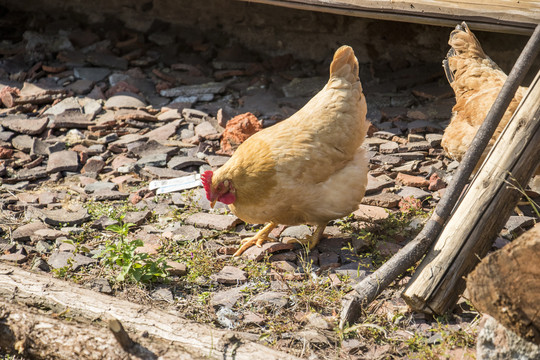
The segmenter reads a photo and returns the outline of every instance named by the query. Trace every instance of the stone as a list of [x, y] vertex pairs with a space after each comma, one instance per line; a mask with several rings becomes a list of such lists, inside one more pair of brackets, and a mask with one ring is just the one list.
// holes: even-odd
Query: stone
[[298, 225], [296, 226], [290, 226], [285, 229], [281, 234], [282, 237], [290, 237], [298, 239], [303, 239], [312, 234], [311, 229], [306, 225]]
[[230, 158], [229, 156], [211, 155], [207, 158], [208, 163], [211, 167], [216, 168], [223, 166]]
[[28, 258], [27, 255], [22, 254], [18, 253], [9, 253], [0, 256], [0, 261], [13, 262], [11, 263], [21, 264], [27, 261]]
[[426, 179], [420, 176], [415, 176], [402, 173], [398, 173], [395, 180], [399, 184], [407, 186], [416, 187], [423, 187], [425, 188], [429, 186], [430, 182]]
[[145, 210], [141, 211], [135, 211], [127, 212], [124, 217], [123, 220], [124, 223], [132, 223], [138, 226], [142, 225], [146, 219], [148, 219], [152, 214], [153, 213], [149, 210]]
[[196, 135], [203, 138], [207, 138], [213, 135], [219, 134], [218, 133], [218, 132], [214, 126], [208, 121], [205, 121], [200, 124], [196, 125], [194, 130]]
[[0, 146], [0, 159], [8, 159], [12, 157], [14, 150], [3, 146]]
[[325, 330], [332, 330], [333, 326], [333, 325], [320, 314], [315, 312], [311, 312], [306, 316], [306, 320], [307, 320], [309, 325], [308, 326], [313, 328]]
[[523, 359], [540, 359], [540, 345], [528, 341], [520, 337], [512, 331], [506, 328], [489, 315], [484, 315], [480, 322], [480, 330], [477, 337], [476, 353], [477, 359], [482, 360]]
[[386, 192], [381, 194], [365, 196], [362, 200], [362, 204], [370, 205], [387, 208], [394, 208], [398, 206], [401, 197], [392, 193]]
[[506, 224], [505, 225], [505, 229], [509, 232], [516, 236], [520, 235], [522, 232], [535, 225], [535, 218], [528, 216], [510, 216]]
[[174, 302], [174, 296], [170, 288], [161, 286], [156, 289], [150, 293], [150, 298], [151, 298], [156, 301], [164, 301], [170, 303]]
[[243, 322], [246, 324], [251, 324], [259, 326], [261, 326], [265, 321], [264, 317], [258, 314], [249, 311], [245, 313], [244, 314]]
[[447, 185], [445, 181], [441, 179], [437, 173], [434, 173], [430, 176], [428, 190], [431, 191], [437, 191], [447, 187]]
[[281, 308], [285, 307], [288, 303], [288, 297], [286, 293], [273, 291], [268, 291], [259, 294], [251, 298], [250, 302], [254, 304], [255, 306], [264, 307]]
[[188, 224], [201, 227], [219, 230], [230, 230], [235, 228], [238, 224], [242, 222], [240, 219], [235, 216], [231, 215], [220, 215], [216, 214], [204, 213], [200, 212], [191, 215], [186, 218], [185, 222]]
[[397, 165], [401, 164], [404, 160], [400, 157], [392, 155], [387, 155], [381, 154], [383, 155], [376, 155], [371, 158], [370, 157], [370, 162], [377, 164], [390, 165], [396, 166]]
[[435, 134], [429, 133], [425, 135], [426, 141], [428, 141], [431, 147], [438, 147], [441, 145], [442, 137], [443, 137], [442, 134]]
[[112, 96], [105, 102], [104, 107], [107, 109], [112, 109], [133, 108], [143, 108], [147, 106], [144, 100], [139, 96], [133, 93], [126, 92], [122, 92]]
[[110, 191], [118, 189], [118, 185], [114, 183], [110, 182], [98, 181], [99, 182], [94, 182], [89, 184], [84, 187], [85, 192], [90, 194], [96, 192], [106, 191], [108, 190]]
[[97, 191], [94, 191], [92, 198], [96, 201], [107, 201], [122, 200], [126, 200], [129, 196], [130, 194], [114, 190], [101, 190]]
[[19, 136], [15, 136], [12, 140], [12, 146], [16, 149], [22, 151], [26, 153], [30, 153], [33, 143], [33, 138], [28, 135], [17, 135]]
[[0, 119], [0, 125], [18, 133], [29, 135], [38, 135], [42, 133], [45, 129], [49, 121], [48, 117], [43, 117], [39, 118], [22, 116], [18, 115], [8, 115], [6, 118]]
[[92, 228], [100, 230], [104, 230], [109, 226], [118, 224], [118, 221], [115, 220], [106, 215], [102, 215], [91, 224]]
[[47, 172], [50, 173], [65, 171], [70, 171], [74, 172], [77, 171], [79, 165], [78, 158], [78, 154], [74, 151], [66, 150], [55, 152], [50, 154], [49, 159], [47, 166]]
[[49, 272], [50, 270], [50, 268], [46, 261], [40, 258], [35, 258], [34, 262], [31, 268], [31, 270], [36, 271], [40, 271]]
[[152, 139], [142, 145], [135, 147], [130, 150], [131, 153], [139, 157], [149, 156], [155, 154], [165, 154], [170, 157], [176, 154], [180, 150], [176, 147], [172, 146], [165, 146], [156, 141]]
[[432, 195], [431, 193], [414, 187], [407, 186], [404, 186], [395, 193], [403, 198], [412, 197], [416, 199], [418, 199], [422, 201], [426, 199], [427, 197]]
[[77, 95], [85, 95], [89, 93], [92, 90], [94, 83], [93, 81], [85, 79], [79, 79], [72, 83], [67, 86], [66, 85], [66, 89], [72, 92]]
[[385, 188], [390, 187], [394, 185], [394, 180], [389, 177], [385, 175], [383, 175], [375, 177], [369, 174], [368, 175], [368, 183], [366, 189], [366, 195], [369, 195], [380, 191]]
[[382, 241], [377, 241], [376, 245], [375, 246], [376, 249], [382, 256], [386, 257], [390, 257], [397, 253], [401, 248], [402, 247], [398, 244], [392, 242]]
[[407, 152], [403, 153], [396, 153], [392, 156], [398, 157], [403, 161], [422, 160], [424, 160], [426, 155], [424, 153], [420, 152]]
[[213, 294], [210, 300], [210, 305], [215, 308], [224, 307], [232, 309], [238, 301], [240, 299], [244, 296], [243, 290], [247, 288], [246, 284], [241, 286], [232, 288], [232, 289], [218, 291]]
[[36, 239], [52, 241], [57, 239], [57, 238], [65, 236], [65, 233], [59, 230], [47, 228], [43, 228], [35, 231], [32, 237], [31, 237], [33, 241], [38, 240]]
[[188, 271], [187, 265], [182, 263], [176, 262], [178, 261], [167, 260], [167, 264], [169, 267], [167, 270], [170, 275], [175, 276], [183, 276], [187, 275]]
[[[73, 244], [65, 242], [61, 242], [58, 247], [58, 251], [65, 252], [70, 252], [72, 253], [76, 251], [76, 247]], [[60, 239], [57, 240], [61, 241]]]
[[181, 226], [173, 231], [173, 239], [177, 241], [188, 241], [188, 242], [200, 240], [202, 238], [202, 234], [200, 230], [195, 227], [191, 225], [183, 225], [185, 226]]
[[37, 251], [42, 254], [48, 254], [52, 250], [52, 246], [47, 242], [43, 240], [40, 240], [36, 242], [35, 246]]
[[42, 221], [49, 225], [54, 226], [66, 226], [81, 225], [86, 222], [90, 220], [91, 218], [86, 209], [82, 208], [76, 211], [69, 211], [65, 209], [49, 210], [40, 210], [40, 217]]
[[324, 252], [319, 254], [319, 266], [321, 270], [327, 270], [332, 268], [336, 268], [340, 266], [339, 258], [338, 254], [337, 254], [333, 252]]
[[408, 134], [407, 139], [407, 140], [409, 143], [414, 142], [421, 142], [425, 141], [425, 137], [423, 135], [417, 134]]
[[[41, 167], [37, 167], [29, 169], [24, 169], [17, 172], [17, 177], [13, 179], [17, 181], [17, 182], [26, 181], [33, 181], [47, 177], [47, 173], [46, 168], [45, 166], [39, 166]], [[3, 181], [7, 181], [7, 179]]]
[[213, 280], [223, 284], [238, 284], [243, 283], [247, 281], [247, 273], [239, 268], [232, 266], [226, 266], [216, 274], [211, 275], [210, 278]]
[[147, 166], [158, 167], [165, 167], [167, 164], [168, 155], [167, 154], [159, 153], [152, 153], [154, 154], [147, 155], [140, 158], [136, 163], [138, 166], [143, 167]]
[[36, 231], [49, 228], [41, 222], [32, 222], [27, 224], [20, 226], [12, 232], [12, 241], [17, 242], [26, 242], [31, 240], [31, 237]]
[[267, 254], [285, 250], [291, 250], [295, 248], [294, 244], [288, 244], [280, 242], [264, 242], [261, 247], [256, 246], [256, 245], [249, 248], [244, 252], [241, 256], [253, 261], [261, 261]]
[[200, 166], [206, 164], [206, 162], [196, 157], [186, 156], [174, 156], [168, 161], [167, 166], [172, 169], [177, 170], [185, 168], [191, 166]]
[[395, 142], [388, 142], [381, 144], [379, 147], [379, 152], [382, 154], [390, 154], [398, 152], [399, 146], [399, 144]]
[[371, 221], [375, 222], [383, 220], [389, 218], [389, 212], [384, 208], [376, 206], [366, 205], [361, 204], [357, 210], [352, 213], [355, 219], [363, 221]]
[[63, 113], [66, 111], [70, 110], [74, 110], [78, 112], [82, 112], [82, 108], [77, 99], [73, 97], [70, 97], [65, 99], [54, 105], [43, 113], [46, 115], [58, 115]]
[[49, 258], [47, 262], [54, 269], [60, 269], [65, 267], [69, 267], [73, 271], [77, 271], [81, 267], [86, 266], [97, 263], [97, 260], [80, 254], [75, 254], [68, 252], [54, 251]]
[[112, 294], [113, 292], [108, 280], [104, 278], [97, 278], [91, 280], [85, 284], [85, 288], [86, 287], [92, 290], [100, 292], [106, 294]]
[[226, 87], [225, 83], [211, 82], [207, 83], [194, 85], [186, 85], [178, 87], [162, 90], [160, 91], [160, 95], [166, 97], [187, 97], [204, 95], [211, 94], [216, 94], [220, 93], [224, 91]]
[[111, 68], [123, 70], [127, 70], [128, 66], [128, 61], [124, 58], [116, 56], [111, 53], [101, 52], [95, 52], [88, 54], [86, 60], [90, 63], [98, 67]]
[[111, 72], [111, 70], [107, 68], [91, 67], [75, 67], [74, 70], [74, 74], [76, 78], [87, 80], [94, 82], [98, 82], [105, 79]]
[[73, 128], [86, 129], [90, 126], [95, 124], [95, 123], [88, 114], [84, 114], [77, 110], [76, 111], [68, 110], [56, 116], [51, 116], [49, 127], [58, 129], [59, 128]]
[[176, 131], [179, 125], [179, 121], [175, 121], [152, 130], [146, 134], [147, 137], [151, 139], [158, 140], [166, 140], [176, 134]]
[[[141, 176], [142, 175], [153, 177], [169, 179], [174, 178], [182, 177], [191, 174], [180, 170], [174, 170], [166, 168], [151, 166], [146, 165], [140, 172]], [[210, 210], [210, 206], [202, 208], [206, 210]], [[218, 208], [217, 206], [216, 204], [216, 208]]]
[[105, 163], [101, 157], [93, 157], [88, 159], [86, 163], [81, 170], [81, 174], [88, 173], [100, 173], [103, 168], [105, 167]]
[[225, 154], [231, 155], [237, 147], [253, 134], [261, 130], [262, 130], [262, 125], [255, 115], [250, 112], [238, 115], [228, 121], [221, 138], [220, 145], [221, 146], [220, 151]]
[[296, 264], [290, 261], [284, 260], [273, 260], [272, 263], [272, 267], [274, 267], [276, 271], [280, 272], [281, 273], [293, 273], [297, 272], [297, 268]]
[[413, 152], [414, 151], [426, 151], [430, 149], [431, 149], [431, 145], [429, 142], [425, 141], [419, 141], [415, 142], [409, 142], [407, 145], [407, 151]]

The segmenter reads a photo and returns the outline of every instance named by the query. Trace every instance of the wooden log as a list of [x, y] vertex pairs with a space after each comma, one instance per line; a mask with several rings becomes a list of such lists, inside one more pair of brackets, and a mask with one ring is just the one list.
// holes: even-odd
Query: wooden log
[[111, 317], [119, 320], [130, 334], [141, 334], [146, 332], [151, 337], [160, 341], [168, 342], [171, 347], [183, 349], [185, 353], [207, 358], [215, 359], [258, 360], [298, 359], [297, 357], [278, 351], [246, 339], [245, 335], [231, 331], [215, 329], [209, 326], [182, 319], [178, 314], [134, 303], [85, 289], [75, 284], [53, 278], [49, 275], [28, 272], [20, 268], [0, 263], [0, 299], [4, 301], [18, 302], [30, 306], [50, 309], [58, 313], [66, 312], [73, 319], [83, 321], [108, 321]]
[[510, 244], [486, 257], [467, 278], [467, 287], [471, 301], [478, 310], [490, 315], [507, 328], [515, 332], [525, 339], [540, 345], [540, 317], [538, 316], [540, 296], [540, 222], [532, 229], [522, 235]]
[[441, 0], [415, 0], [411, 1], [401, 0], [386, 1], [374, 0], [338, 0], [334, 1], [322, 0], [242, 0], [246, 1], [286, 7], [297, 9], [384, 20], [399, 21], [440, 26], [447, 26], [454, 27], [456, 23], [466, 22], [473, 30], [494, 31], [530, 35], [540, 20], [540, 1], [534, 0], [523, 0], [519, 1], [505, 0], [478, 0], [474, 1], [462, 0], [445, 1]]
[[510, 183], [526, 185], [540, 162], [540, 77], [539, 72], [530, 87], [518, 108], [470, 185], [438, 239], [417, 270], [402, 295], [412, 309], [429, 313], [441, 314], [454, 305], [465, 286], [464, 278], [488, 251], [495, 237], [505, 224], [521, 195]]
[[[21, 355], [25, 358], [66, 360], [79, 359], [108, 359], [112, 360], [139, 359], [153, 360], [158, 358], [163, 359], [203, 359], [203, 357], [188, 352], [184, 349], [171, 347], [170, 344], [147, 338], [140, 339], [144, 346], [135, 342], [129, 352], [125, 351], [112, 334], [105, 328], [91, 324], [83, 324], [73, 321], [67, 321], [19, 305], [5, 303], [0, 306], [0, 348], [5, 352]], [[149, 345], [153, 348], [154, 352], [148, 350]]]

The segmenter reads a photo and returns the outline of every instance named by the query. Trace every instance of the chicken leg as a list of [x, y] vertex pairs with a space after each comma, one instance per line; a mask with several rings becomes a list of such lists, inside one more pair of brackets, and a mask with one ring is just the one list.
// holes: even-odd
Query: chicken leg
[[253, 237], [244, 239], [241, 242], [241, 246], [232, 256], [237, 256], [241, 255], [244, 251], [254, 245], [261, 247], [264, 242], [269, 240], [268, 236], [273, 229], [278, 225], [274, 222], [270, 222], [260, 230]]

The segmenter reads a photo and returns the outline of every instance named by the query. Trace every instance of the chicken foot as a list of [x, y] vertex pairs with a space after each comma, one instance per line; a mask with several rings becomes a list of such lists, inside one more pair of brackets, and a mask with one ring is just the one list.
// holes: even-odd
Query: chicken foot
[[296, 241], [304, 245], [308, 245], [310, 250], [314, 248], [319, 242], [321, 238], [326, 227], [326, 224], [321, 224], [323, 225], [318, 225], [317, 227], [311, 236], [307, 236], [303, 239], [296, 239]]
[[273, 229], [278, 225], [274, 222], [270, 222], [260, 230], [253, 237], [244, 239], [241, 242], [241, 246], [232, 256], [238, 256], [242, 254], [247, 249], [254, 245], [261, 247], [264, 242], [270, 240], [268, 236]]

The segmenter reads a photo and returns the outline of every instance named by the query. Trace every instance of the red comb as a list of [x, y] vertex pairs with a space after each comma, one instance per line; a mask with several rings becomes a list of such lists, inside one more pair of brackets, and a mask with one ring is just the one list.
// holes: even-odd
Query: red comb
[[210, 200], [211, 185], [213, 173], [212, 171], [208, 170], [209, 171], [205, 171], [201, 176], [201, 180], [206, 193], [207, 199]]

